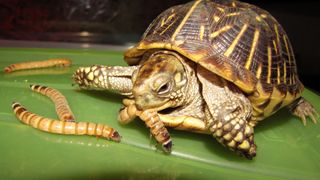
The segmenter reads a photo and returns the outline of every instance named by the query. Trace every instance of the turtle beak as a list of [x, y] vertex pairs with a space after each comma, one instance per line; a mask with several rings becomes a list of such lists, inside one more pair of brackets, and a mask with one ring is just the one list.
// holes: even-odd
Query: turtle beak
[[150, 101], [148, 99], [144, 100], [139, 100], [141, 99], [135, 101], [135, 102], [137, 110], [142, 111], [146, 110], [151, 109], [155, 110], [157, 112], [163, 110], [167, 108], [175, 106], [174, 105], [174, 103], [172, 101], [168, 100], [164, 102], [162, 100], [161, 105], [159, 104], [151, 104], [146, 102]]
[[152, 104], [153, 99], [153, 95], [150, 93], [146, 93], [139, 95], [135, 96], [135, 100], [136, 106], [138, 110], [143, 110], [151, 108], [150, 107], [151, 102]]

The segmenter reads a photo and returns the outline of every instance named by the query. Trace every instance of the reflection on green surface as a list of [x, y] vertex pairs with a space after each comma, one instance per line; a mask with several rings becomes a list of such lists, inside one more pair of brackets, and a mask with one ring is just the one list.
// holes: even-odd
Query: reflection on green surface
[[[251, 161], [238, 156], [222, 147], [212, 136], [169, 129], [174, 143], [172, 155], [166, 155], [155, 148], [154, 142], [150, 139], [148, 130], [139, 119], [125, 126], [121, 126], [116, 120], [118, 111], [121, 106], [121, 96], [109, 92], [95, 91], [84, 91], [72, 86], [71, 74], [77, 67], [95, 64], [116, 65], [124, 65], [122, 54], [117, 52], [34, 49], [0, 49], [0, 69], [10, 64], [28, 59], [45, 59], [57, 57], [63, 57], [72, 59], [75, 65], [62, 73], [40, 73], [16, 74], [0, 74], [0, 129], [1, 153], [0, 168], [0, 175], [4, 178], [25, 177], [56, 178], [60, 177], [77, 178], [92, 178], [111, 177], [147, 179], [205, 178], [217, 179], [226, 178], [245, 178], [284, 179], [320, 179], [320, 127], [309, 121], [305, 128], [299, 120], [283, 109], [257, 126], [255, 130], [255, 139], [258, 146], [257, 157]], [[75, 115], [79, 121], [88, 121], [108, 124], [118, 130], [123, 138], [121, 143], [116, 143], [93, 137], [81, 136], [69, 136], [49, 134], [32, 128], [20, 123], [13, 114], [10, 106], [13, 101], [19, 101], [31, 111], [46, 117], [57, 118], [52, 102], [46, 97], [31, 91], [28, 87], [31, 82], [52, 87], [58, 89], [66, 96]], [[320, 98], [306, 89], [304, 96], [320, 110]]]

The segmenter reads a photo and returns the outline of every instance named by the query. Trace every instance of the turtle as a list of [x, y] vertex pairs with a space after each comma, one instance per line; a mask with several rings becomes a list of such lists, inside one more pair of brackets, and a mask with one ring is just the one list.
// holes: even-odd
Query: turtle
[[284, 29], [270, 13], [254, 5], [238, 1], [228, 0], [198, 0], [171, 7], [157, 16], [149, 26], [138, 43], [124, 52], [124, 59], [129, 66], [113, 66], [95, 65], [87, 67], [81, 67], [75, 71], [73, 78], [80, 88], [109, 90], [124, 95], [123, 106], [120, 110], [118, 119], [120, 123], [125, 124], [130, 122], [138, 116], [143, 120], [159, 144], [161, 144], [164, 151], [170, 153], [172, 149], [172, 142], [167, 127], [212, 135], [217, 141], [227, 148], [246, 158], [251, 159], [256, 156], [256, 145], [254, 139], [254, 127], [260, 122], [284, 107], [288, 107], [292, 114], [301, 118], [304, 125], [309, 117], [315, 124], [319, 116], [313, 105], [301, 96], [304, 86], [298, 76], [295, 58], [292, 46]]

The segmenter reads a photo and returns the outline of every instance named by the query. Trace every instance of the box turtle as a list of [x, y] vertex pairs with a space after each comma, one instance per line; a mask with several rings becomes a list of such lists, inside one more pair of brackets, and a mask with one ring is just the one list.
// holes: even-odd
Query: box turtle
[[298, 77], [294, 53], [287, 35], [279, 23], [268, 12], [253, 5], [237, 1], [223, 0], [198, 0], [182, 5], [173, 6], [162, 13], [150, 24], [139, 43], [127, 50], [123, 56], [130, 67], [93, 65], [89, 67], [81, 67], [74, 73], [74, 80], [81, 88], [90, 88], [107, 89], [121, 94], [127, 97], [123, 101], [124, 105], [119, 114], [119, 121], [124, 124], [133, 120], [137, 116], [141, 118], [150, 129], [151, 133], [162, 146], [165, 152], [170, 152], [172, 144], [171, 139], [166, 127], [209, 134], [213, 135], [218, 141], [228, 148], [250, 159], [256, 155], [256, 146], [254, 142], [254, 127], [262, 120], [271, 115], [283, 107], [287, 106], [293, 114], [301, 118], [304, 125], [308, 116], [316, 124], [318, 115], [313, 106], [302, 97], [303, 86]]

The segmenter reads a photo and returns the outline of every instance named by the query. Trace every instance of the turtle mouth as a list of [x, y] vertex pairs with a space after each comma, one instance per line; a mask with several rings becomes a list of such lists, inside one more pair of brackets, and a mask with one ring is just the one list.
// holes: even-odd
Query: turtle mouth
[[149, 110], [153, 110], [157, 112], [166, 110], [167, 109], [172, 109], [170, 108], [174, 107], [174, 103], [172, 101], [168, 100], [166, 100], [166, 101], [161, 104], [163, 105], [152, 106], [154, 107], [149, 107], [147, 108], [138, 106], [138, 105], [136, 106], [139, 111]]
[[166, 108], [157, 112], [161, 113], [159, 114], [170, 114], [178, 110], [180, 108], [178, 107], [169, 107], [167, 108]]
[[162, 111], [169, 108], [173, 107], [174, 105], [173, 101], [167, 100], [162, 106], [155, 108], [157, 112], [158, 111]]

